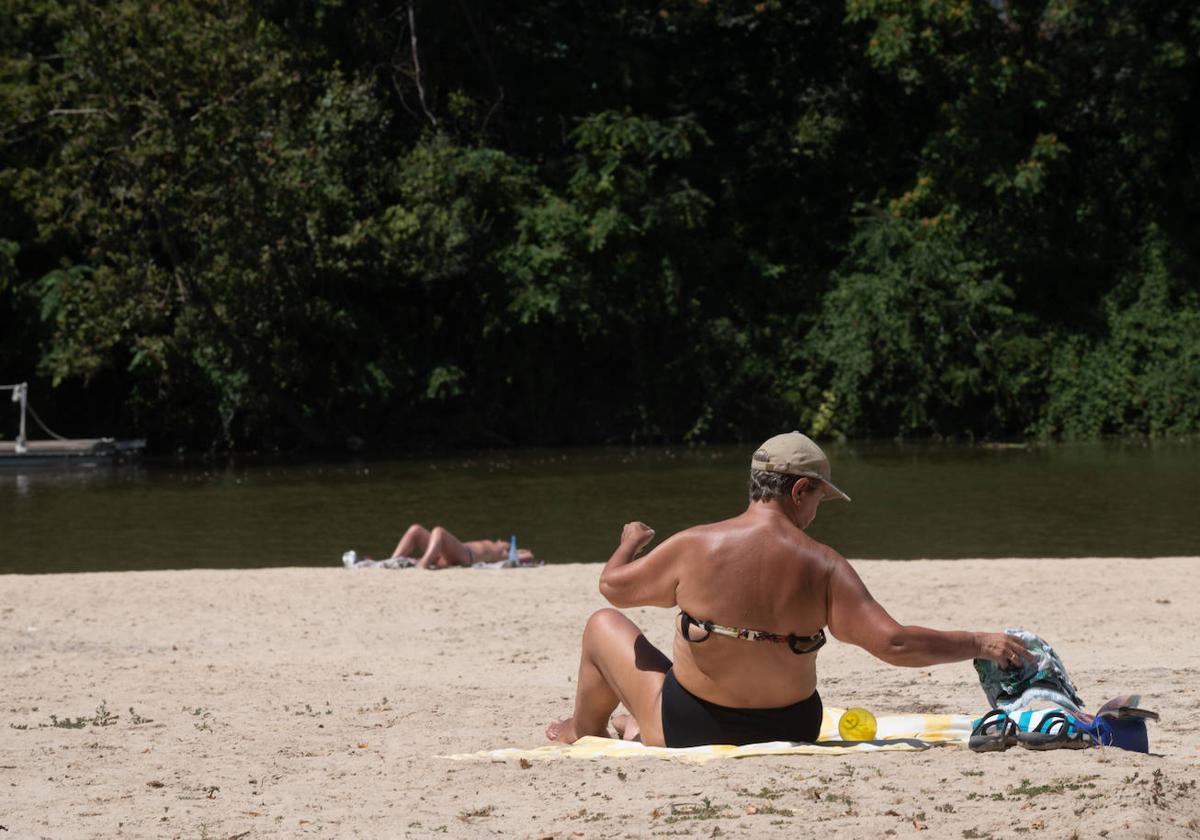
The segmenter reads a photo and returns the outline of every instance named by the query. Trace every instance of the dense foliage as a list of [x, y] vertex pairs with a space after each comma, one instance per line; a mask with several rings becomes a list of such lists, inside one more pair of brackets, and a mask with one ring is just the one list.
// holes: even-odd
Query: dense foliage
[[0, 380], [29, 379], [42, 414], [70, 433], [141, 432], [161, 448], [273, 448], [738, 439], [798, 426], [824, 435], [1083, 436], [1200, 431], [1200, 8], [1191, 3], [1100, 0], [849, 0], [845, 5], [701, 0], [637, 3], [326, 0], [0, 0]]

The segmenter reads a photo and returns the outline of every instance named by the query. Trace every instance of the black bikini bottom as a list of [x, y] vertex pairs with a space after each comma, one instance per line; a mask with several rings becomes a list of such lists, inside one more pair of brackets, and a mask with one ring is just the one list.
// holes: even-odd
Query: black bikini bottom
[[822, 701], [816, 690], [809, 698], [794, 704], [777, 708], [734, 708], [717, 705], [695, 696], [680, 685], [671, 669], [666, 673], [662, 693], [662, 721], [665, 744], [669, 747], [686, 747], [713, 744], [730, 744], [739, 745], [775, 741], [815, 742], [820, 732], [823, 715]]

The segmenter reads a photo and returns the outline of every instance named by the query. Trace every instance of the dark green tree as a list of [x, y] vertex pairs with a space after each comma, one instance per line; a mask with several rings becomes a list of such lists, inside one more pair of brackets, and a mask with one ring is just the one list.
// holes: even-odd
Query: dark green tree
[[284, 46], [277, 31], [236, 2], [178, 4], [127, 2], [44, 10], [60, 31], [53, 56], [30, 59], [30, 89], [19, 96], [38, 116], [27, 132], [45, 156], [39, 165], [8, 173], [14, 194], [38, 225], [41, 242], [61, 245], [66, 263], [37, 281], [42, 310], [53, 331], [42, 369], [56, 381], [118, 369], [143, 420], [171, 439], [195, 444], [222, 438], [234, 444], [268, 445], [298, 438], [324, 445], [341, 426], [336, 407], [367, 379], [372, 346], [359, 334], [355, 306], [365, 301], [357, 286], [375, 283], [355, 229], [374, 204], [386, 176], [375, 158], [386, 121], [368, 87], [333, 71], [313, 74]]

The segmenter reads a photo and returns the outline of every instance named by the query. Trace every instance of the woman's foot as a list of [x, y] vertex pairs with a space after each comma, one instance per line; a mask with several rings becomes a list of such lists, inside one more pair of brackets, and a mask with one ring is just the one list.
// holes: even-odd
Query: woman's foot
[[630, 714], [621, 714], [613, 716], [611, 723], [617, 734], [618, 739], [630, 741], [640, 741], [640, 728], [636, 720]]
[[552, 722], [546, 726], [545, 734], [548, 740], [565, 744], [571, 744], [578, 740], [578, 736], [576, 732], [574, 717]]

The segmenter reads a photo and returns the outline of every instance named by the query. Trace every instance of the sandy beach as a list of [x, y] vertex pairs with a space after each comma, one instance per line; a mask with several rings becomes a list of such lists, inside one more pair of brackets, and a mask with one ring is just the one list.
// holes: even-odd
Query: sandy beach
[[[1150, 724], [1150, 756], [1110, 749], [976, 754], [959, 747], [867, 755], [761, 757], [696, 766], [665, 759], [457, 762], [435, 756], [504, 747], [540, 747], [546, 722], [570, 712], [582, 624], [603, 602], [597, 591], [598, 564], [495, 571], [345, 571], [340, 568], [0, 576], [0, 838], [488, 837], [553, 838], [747, 837], [1200, 837], [1200, 558], [1193, 558], [854, 562], [875, 596], [902, 622], [965, 630], [1026, 626], [1056, 646], [1089, 709], [1118, 694], [1138, 692], [1163, 721]], [[878, 714], [921, 712], [982, 714], [988, 707], [969, 662], [918, 670], [891, 667], [833, 640], [820, 655], [821, 692], [827, 706], [865, 706]], [[654, 643], [669, 650], [672, 612], [643, 608], [627, 611]]]

